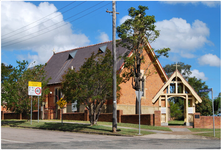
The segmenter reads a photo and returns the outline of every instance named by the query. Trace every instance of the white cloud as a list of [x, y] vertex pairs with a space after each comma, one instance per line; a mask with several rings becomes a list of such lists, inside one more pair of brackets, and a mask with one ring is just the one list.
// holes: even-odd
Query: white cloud
[[182, 50], [180, 54], [180, 55], [185, 58], [194, 58], [197, 57], [193, 54], [189, 53], [184, 53]]
[[189, 76], [191, 77], [195, 77], [194, 76], [198, 79], [201, 79], [205, 81], [209, 79], [208, 78], [204, 76], [206, 75], [202, 72], [198, 72], [200, 71], [195, 69], [191, 71], [193, 73]]
[[[31, 61], [35, 60], [39, 63], [43, 63], [47, 62], [52, 55], [52, 51], [55, 47], [56, 52], [76, 48], [76, 47], [88, 45], [90, 41], [87, 36], [81, 33], [74, 33], [71, 28], [71, 23], [63, 21], [63, 15], [59, 12], [54, 13], [51, 17], [46, 15], [50, 14], [58, 9], [54, 5], [47, 2], [41, 2], [38, 7], [33, 4], [28, 2], [17, 2], [3, 1], [1, 7], [2, 11], [1, 18], [2, 50], [30, 50], [33, 52], [37, 52], [37, 55], [30, 55], [30, 54], [22, 56]], [[58, 27], [65, 24], [68, 24], [60, 28]], [[27, 26], [19, 30], [17, 30], [24, 26]], [[48, 16], [41, 20], [38, 19]], [[40, 37], [36, 35], [42, 34]], [[12, 43], [17, 43], [13, 45], [11, 45]], [[39, 20], [38, 22], [34, 23], [37, 20]], [[48, 33], [44, 34], [44, 32], [48, 32]], [[22, 58], [20, 55], [18, 58]], [[18, 42], [22, 40], [25, 41]], [[10, 46], [5, 47], [6, 45]], [[33, 38], [33, 36], [37, 36]], [[49, 20], [46, 22], [44, 21]], [[48, 31], [53, 30], [50, 32]], [[7, 34], [12, 33], [13, 34]]]
[[131, 19], [131, 17], [127, 15], [123, 17], [122, 17], [119, 22], [120, 22], [120, 25], [126, 21], [127, 19]]
[[109, 36], [104, 32], [100, 32], [100, 35], [98, 37], [99, 42], [104, 42], [109, 41]]
[[211, 43], [207, 38], [210, 34], [209, 28], [207, 27], [205, 23], [199, 20], [195, 20], [192, 24], [187, 23], [187, 21], [181, 18], [171, 18], [173, 19], [160, 21], [155, 23], [157, 31], [158, 30], [160, 30], [160, 36], [152, 43], [151, 44], [152, 47], [158, 49], [162, 48], [167, 47], [171, 48], [171, 52], [178, 53], [183, 57], [187, 58], [191, 58], [196, 57], [191, 53], [202, 47], [206, 44], [211, 44]]
[[198, 63], [201, 65], [207, 65], [214, 66], [218, 67], [221, 66], [221, 59], [215, 55], [211, 54], [206, 54], [202, 56], [198, 59]]
[[165, 1], [161, 3], [174, 4], [172, 5], [179, 4], [185, 4], [183, 5], [190, 4], [197, 5], [201, 3], [204, 5], [205, 5], [209, 7], [215, 7], [220, 5], [220, 2], [218, 1]]

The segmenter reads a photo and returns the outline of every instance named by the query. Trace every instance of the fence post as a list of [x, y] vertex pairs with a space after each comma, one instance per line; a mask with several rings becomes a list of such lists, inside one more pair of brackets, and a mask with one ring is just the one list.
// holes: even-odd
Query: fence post
[[4, 120], [4, 111], [1, 111], [1, 119]]
[[89, 121], [89, 110], [85, 110], [84, 113], [84, 121]]
[[121, 117], [123, 114], [123, 110], [117, 110], [117, 117], [118, 123], [121, 123]]

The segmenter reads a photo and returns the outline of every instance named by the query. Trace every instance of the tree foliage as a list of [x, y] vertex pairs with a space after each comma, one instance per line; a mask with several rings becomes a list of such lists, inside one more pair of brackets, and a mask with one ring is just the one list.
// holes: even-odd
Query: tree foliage
[[219, 93], [218, 98], [217, 96], [214, 100], [214, 113], [216, 114], [220, 113], [219, 110], [220, 108], [221, 110], [221, 93]]
[[13, 70], [13, 66], [11, 65], [6, 65], [3, 63], [1, 63], [1, 83], [2, 83], [6, 80], [7, 80], [10, 74]]
[[[141, 74], [140, 69], [141, 63], [145, 63], [143, 50], [148, 48], [146, 48], [149, 42], [153, 42], [155, 39], [159, 37], [159, 31], [155, 29], [157, 27], [153, 24], [156, 22], [154, 16], [150, 16], [146, 14], [148, 7], [140, 5], [137, 10], [133, 7], [129, 8], [128, 12], [131, 19], [127, 19], [124, 23], [117, 27], [117, 32], [118, 36], [122, 39], [117, 41], [117, 44], [128, 49], [128, 50], [127, 54], [126, 52], [123, 58], [125, 63], [124, 68], [128, 71], [123, 72], [124, 82], [128, 81], [131, 77], [133, 78], [132, 83], [132, 85], [135, 90], [139, 90], [140, 88], [140, 81], [142, 81], [145, 79], [141, 78]], [[167, 48], [163, 48], [165, 49], [156, 50], [157, 56], [155, 59], [160, 56], [163, 55], [168, 57], [168, 51], [171, 49]], [[128, 55], [132, 51], [132, 55], [129, 59]], [[146, 73], [148, 69], [147, 67], [145, 73]]]
[[[171, 118], [178, 120], [183, 119], [183, 111], [182, 106], [181, 108], [178, 102], [176, 103], [172, 101], [169, 101], [170, 107], [170, 112]], [[183, 101], [178, 101], [181, 102]]]
[[[42, 82], [42, 95], [40, 98], [40, 103], [44, 98], [44, 97], [49, 91], [46, 87], [48, 82], [49, 81], [45, 79], [46, 76], [43, 67], [45, 66], [41, 65], [38, 65], [32, 68], [28, 68], [28, 62], [26, 61], [17, 61], [18, 66], [10, 69], [12, 69], [10, 73], [9, 75], [9, 73], [4, 77], [8, 79], [6, 80], [1, 84], [3, 89], [2, 94], [1, 102], [5, 104], [6, 104], [7, 108], [17, 113], [24, 113], [28, 114], [30, 112], [31, 106], [31, 100], [29, 95], [28, 97], [28, 81], [35, 81]], [[37, 97], [33, 97], [33, 106], [35, 105], [37, 101]], [[3, 69], [1, 73], [6, 74], [5, 69]]]
[[[96, 54], [92, 53], [91, 57], [87, 59], [86, 60], [85, 62], [78, 71], [69, 69], [67, 73], [63, 76], [62, 83], [62, 91], [65, 95], [65, 99], [69, 102], [73, 102], [77, 101], [78, 104], [82, 104], [82, 102], [89, 111], [90, 122], [92, 126], [93, 125], [97, 123], [102, 107], [107, 101], [107, 100], [111, 100], [113, 99], [112, 86], [112, 72], [113, 68], [112, 66], [113, 62], [111, 52], [109, 49], [106, 49], [105, 55], [101, 54]], [[117, 77], [117, 91], [121, 90], [120, 89], [119, 85], [121, 81], [121, 79], [118, 74]], [[120, 97], [119, 91], [117, 95], [119, 99], [119, 95]]]
[[[190, 70], [191, 66], [192, 65], [185, 64], [182, 62], [178, 62], [177, 64], [177, 68], [178, 70], [182, 75], [186, 80], [192, 73]], [[176, 63], [172, 63], [174, 64], [168, 64], [165, 66], [163, 68], [168, 77], [169, 79], [170, 77], [174, 72], [176, 69]]]

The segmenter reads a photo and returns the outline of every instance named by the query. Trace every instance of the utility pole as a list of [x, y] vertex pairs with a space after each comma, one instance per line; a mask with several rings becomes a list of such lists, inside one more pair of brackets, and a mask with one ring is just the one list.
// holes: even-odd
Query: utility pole
[[212, 103], [213, 117], [213, 132], [215, 138], [215, 130], [214, 117], [214, 106], [213, 93], [213, 88], [211, 88], [212, 99]]
[[[113, 14], [112, 19], [112, 40], [113, 38], [112, 42], [112, 46], [113, 60], [113, 112], [112, 127], [112, 131], [115, 132], [117, 131], [117, 105], [116, 98], [117, 100], [116, 94], [117, 90], [115, 89], [117, 89], [116, 78], [116, 12], [115, 1], [113, 0], [112, 3], [112, 10], [114, 11], [108, 11], [108, 10], [105, 12], [111, 13]], [[118, 12], [117, 14], [119, 14]]]

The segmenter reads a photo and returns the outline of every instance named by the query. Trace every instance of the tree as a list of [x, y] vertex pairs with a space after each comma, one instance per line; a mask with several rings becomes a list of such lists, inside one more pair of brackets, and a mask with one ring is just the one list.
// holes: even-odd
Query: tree
[[[82, 104], [82, 102], [89, 111], [89, 116], [91, 125], [93, 125], [97, 123], [100, 114], [103, 106], [107, 100], [111, 100], [113, 99], [112, 88], [112, 66], [113, 62], [110, 49], [106, 49], [105, 55], [101, 54], [96, 54], [92, 53], [91, 57], [87, 59], [86, 60], [84, 64], [82, 65], [78, 71], [69, 69], [65, 75], [63, 76], [62, 83], [62, 91], [65, 95], [65, 99], [69, 102], [73, 102], [77, 101], [78, 104]], [[121, 90], [120, 89], [119, 85], [121, 81], [121, 79], [118, 74], [117, 77], [117, 91]], [[119, 91], [117, 95], [119, 99], [119, 95], [120, 97]]]
[[[191, 65], [185, 64], [182, 62], [178, 62], [177, 65], [179, 65], [177, 68], [178, 70], [187, 81], [188, 78], [190, 74], [191, 76], [192, 72], [190, 71]], [[176, 71], [176, 63], [172, 64], [168, 64], [165, 66], [163, 68], [169, 79], [171, 75]]]
[[218, 111], [221, 111], [220, 109], [221, 107], [221, 93], [219, 93], [218, 97], [214, 99], [214, 113], [216, 114], [221, 113]]
[[[124, 71], [122, 74], [123, 80], [124, 78], [123, 82], [127, 82], [131, 77], [132, 79], [132, 86], [137, 92], [140, 88], [140, 81], [144, 82], [144, 78], [141, 78], [141, 74], [142, 75], [140, 70], [141, 64], [141, 63], [145, 63], [143, 50], [146, 49], [147, 51], [147, 45], [155, 40], [159, 35], [159, 31], [155, 29], [157, 27], [153, 24], [156, 22], [154, 16], [148, 16], [145, 11], [148, 10], [148, 7], [140, 5], [137, 10], [133, 7], [129, 8], [128, 12], [131, 19], [127, 19], [124, 23], [117, 27], [117, 32], [118, 36], [122, 39], [117, 41], [117, 45], [119, 45], [128, 49], [128, 52], [123, 56], [124, 60]], [[156, 59], [162, 55], [168, 57], [168, 51], [171, 49], [167, 48], [162, 48], [164, 49], [157, 50], [155, 51], [157, 54], [153, 61], [153, 63], [154, 63]], [[147, 75], [148, 68], [147, 67], [144, 74], [149, 77], [149, 71]], [[128, 54], [132, 51], [132, 56], [128, 58]], [[137, 108], [138, 106], [138, 99], [137, 101]], [[150, 53], [150, 50], [146, 52]]]
[[6, 65], [3, 63], [1, 63], [1, 83], [2, 83], [6, 80], [7, 80], [10, 74], [13, 70], [13, 66], [11, 65]]
[[[31, 107], [30, 96], [28, 96], [28, 81], [35, 81], [42, 82], [42, 96], [40, 97], [40, 101], [42, 101], [45, 95], [49, 92], [48, 88], [46, 88], [48, 82], [49, 81], [45, 79], [46, 76], [43, 67], [45, 66], [41, 65], [38, 65], [32, 68], [28, 68], [28, 62], [26, 61], [17, 61], [18, 65], [18, 66], [13, 68], [11, 73], [7, 76], [7, 80], [5, 80], [2, 84], [4, 91], [2, 95], [1, 103], [5, 102], [7, 107], [8, 108], [17, 113], [23, 113], [28, 114], [30, 111]], [[35, 105], [37, 101], [37, 97], [33, 97], [33, 106]]]
[[175, 103], [172, 101], [169, 102], [170, 106], [170, 112], [171, 118], [179, 120], [183, 117], [183, 111], [180, 107], [178, 103]]

